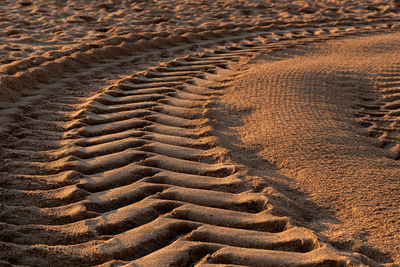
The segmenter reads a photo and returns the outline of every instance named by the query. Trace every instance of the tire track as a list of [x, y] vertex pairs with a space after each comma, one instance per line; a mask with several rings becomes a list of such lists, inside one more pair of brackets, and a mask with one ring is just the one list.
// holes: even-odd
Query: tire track
[[[257, 192], [245, 179], [246, 171], [244, 167], [225, 163], [226, 151], [219, 147], [207, 117], [208, 105], [223, 83], [236, 73], [227, 66], [232, 61], [238, 61], [241, 57], [349, 34], [379, 30], [381, 26], [364, 28], [344, 27], [254, 33], [225, 40], [215, 46], [215, 39], [209, 49], [199, 53], [183, 52], [183, 56], [119, 79], [113, 84], [90, 96], [79, 96], [78, 88], [65, 90], [66, 97], [55, 96], [48, 101], [35, 102], [41, 96], [31, 95], [22, 98], [20, 108], [27, 113], [22, 115], [13, 107], [3, 110], [3, 114], [14, 114], [7, 125], [8, 129], [2, 133], [2, 165], [0, 226], [0, 258], [12, 263], [39, 266], [67, 264], [80, 265], [196, 265], [231, 264], [257, 266], [346, 266], [351, 260], [323, 242], [308, 229], [294, 226], [290, 218], [274, 216], [267, 196]], [[73, 75], [64, 79], [71, 81]]]
[[83, 45], [58, 53], [52, 56], [42, 56], [37, 59], [24, 59], [20, 61], [9, 64], [3, 68], [0, 84], [4, 97], [17, 97], [23, 88], [31, 88], [37, 84], [47, 82], [54, 77], [58, 77], [66, 72], [75, 71], [84, 67], [86, 68], [88, 64], [102, 60], [112, 60], [117, 57], [124, 57], [133, 53], [140, 53], [148, 49], [161, 49], [167, 46], [179, 43], [195, 43], [198, 45], [208, 39], [225, 38], [228, 36], [239, 36], [251, 32], [255, 34], [279, 30], [303, 29], [308, 28], [315, 28], [317, 32], [321, 32], [321, 28], [340, 28], [352, 26], [355, 29], [368, 27], [397, 28], [398, 20], [394, 17], [389, 16], [377, 18], [375, 17], [370, 17], [364, 20], [348, 17], [337, 21], [336, 18], [332, 21], [326, 18], [315, 19], [311, 23], [304, 20], [293, 21], [289, 23], [284, 20], [269, 21], [253, 23], [229, 23], [218, 26], [214, 25], [206, 27], [191, 28], [190, 32], [180, 30], [170, 33], [165, 32], [159, 33], [153, 33], [147, 32], [140, 34], [132, 34], [127, 37], [121, 36]]
[[377, 77], [374, 83], [374, 87], [378, 93], [375, 99], [368, 97], [363, 98], [361, 103], [357, 106], [357, 115], [359, 118], [359, 123], [366, 128], [365, 135], [374, 138], [373, 144], [383, 149], [387, 157], [396, 160], [400, 160], [400, 126], [399, 122], [400, 110], [400, 92], [399, 87], [400, 83], [399, 76], [400, 72], [399, 67], [395, 65], [389, 69], [385, 69], [382, 73], [377, 74]]

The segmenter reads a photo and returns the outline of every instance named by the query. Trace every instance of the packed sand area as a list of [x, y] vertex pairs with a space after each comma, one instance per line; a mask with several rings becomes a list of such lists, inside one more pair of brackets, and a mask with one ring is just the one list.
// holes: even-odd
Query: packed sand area
[[[278, 181], [289, 187], [306, 193], [310, 199], [329, 212], [306, 210], [310, 213], [309, 226], [329, 238], [337, 247], [356, 250], [373, 258], [375, 252], [380, 250], [398, 261], [400, 257], [400, 193], [400, 166], [398, 162], [400, 142], [399, 111], [400, 35], [396, 33], [331, 41], [318, 45], [296, 48], [255, 56], [250, 66], [226, 89], [220, 99], [223, 109], [228, 110], [229, 120], [238, 122], [231, 128], [235, 131], [226, 142], [235, 144], [233, 149], [243, 149], [247, 153], [233, 153], [240, 163], [252, 167], [256, 175], [263, 176], [272, 168], [284, 176]], [[333, 220], [329, 220], [328, 213], [334, 214]], [[266, 175], [266, 181], [271, 179]]]
[[202, 1], [179, 0], [169, 1], [109, 0], [97, 1], [3, 0], [0, 6], [0, 266], [387, 266], [398, 266], [400, 262], [400, 181], [399, 177], [400, 135], [400, 75], [400, 11], [393, 1], [331, 1], [327, 0], [309, 1], [236, 0]]

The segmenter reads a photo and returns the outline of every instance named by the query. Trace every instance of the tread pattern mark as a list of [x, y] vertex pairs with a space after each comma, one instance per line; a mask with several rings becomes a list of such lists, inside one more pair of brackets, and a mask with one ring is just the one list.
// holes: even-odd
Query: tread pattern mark
[[399, 66], [394, 66], [391, 68], [386, 70], [378, 75], [379, 78], [376, 79], [374, 86], [377, 90], [368, 93], [379, 95], [372, 98], [367, 95], [362, 98], [360, 103], [356, 107], [359, 123], [367, 129], [364, 134], [373, 138], [374, 145], [381, 147], [384, 151], [387, 157], [396, 160], [400, 160], [400, 86], [400, 71]]
[[194, 265], [199, 266], [225, 264], [261, 266], [345, 266], [349, 260], [320, 240], [309, 230], [291, 225], [289, 217], [273, 216], [267, 196], [256, 193], [244, 179], [241, 167], [224, 163], [224, 151], [216, 145], [206, 115], [208, 101], [233, 73], [227, 66], [228, 62], [259, 52], [280, 49], [298, 44], [318, 41], [352, 32], [344, 27], [316, 33], [310, 29], [302, 31], [280, 31], [254, 35], [217, 46], [208, 51], [197, 53], [170, 61], [122, 79], [101, 92], [86, 98], [74, 97], [58, 98], [51, 103], [45, 102], [40, 108], [40, 117], [34, 112], [24, 116], [15, 115], [7, 133], [2, 134], [6, 142], [2, 142], [4, 165], [1, 170], [4, 177], [1, 182], [0, 241], [0, 258], [16, 264], [31, 263], [42, 266], [65, 264], [144, 265]]

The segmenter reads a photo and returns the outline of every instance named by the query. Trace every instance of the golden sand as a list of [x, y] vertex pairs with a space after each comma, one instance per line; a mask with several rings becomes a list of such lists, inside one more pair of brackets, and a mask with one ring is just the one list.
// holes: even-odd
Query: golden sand
[[399, 87], [399, 10], [392, 1], [264, 1], [260, 0], [188, 1], [144, 1], [112, 0], [96, 1], [0, 0], [0, 220], [0, 266], [379, 266], [400, 264], [399, 221], [400, 94]]

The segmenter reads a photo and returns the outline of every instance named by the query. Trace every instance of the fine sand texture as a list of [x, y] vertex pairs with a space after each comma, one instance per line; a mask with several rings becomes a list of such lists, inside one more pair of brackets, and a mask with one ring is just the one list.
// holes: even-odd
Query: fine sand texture
[[164, 48], [169, 45], [182, 42], [191, 42], [197, 45], [196, 40], [246, 32], [264, 28], [272, 29], [289, 27], [300, 28], [328, 26], [341, 27], [339, 26], [373, 25], [384, 22], [387, 27], [399, 27], [399, 12], [392, 0], [356, 1], [349, 0], [331, 1], [321, 0], [295, 1], [235, 0], [213, 1], [156, 0], [143, 1], [119, 0], [103, 0], [99, 1], [79, 0], [60, 1], [54, 0], [1, 0], [0, 8], [0, 97], [9, 99], [19, 96], [21, 90], [32, 87], [41, 82], [46, 82], [53, 77], [57, 77], [66, 72], [71, 72], [96, 61], [124, 56], [150, 48], [157, 49], [165, 57], [168, 53]]
[[[307, 193], [312, 201], [334, 214], [334, 220], [330, 220], [320, 214], [311, 214], [308, 225], [329, 238], [336, 247], [351, 249], [372, 257], [383, 257], [374, 254], [380, 251], [396, 260], [400, 261], [400, 166], [398, 162], [400, 149], [399, 105], [400, 95], [400, 34], [389, 34], [330, 41], [320, 46], [300, 47], [257, 56], [252, 60], [253, 64], [228, 87], [221, 98], [221, 105], [238, 123], [230, 128], [236, 132], [227, 136], [236, 140], [233, 149], [244, 149], [246, 154], [236, 153], [236, 159], [242, 164], [253, 166], [256, 174], [262, 175], [272, 168], [285, 177], [276, 180], [287, 186]], [[267, 174], [264, 179], [270, 180]]]
[[393, 1], [266, 1], [262, 0], [180, 1], [77, 0], [73, 1], [37, 0], [4, 1], [0, 6], [0, 266], [348, 266], [396, 266], [399, 262], [399, 158], [400, 154], [399, 123], [399, 41], [400, 11]]

